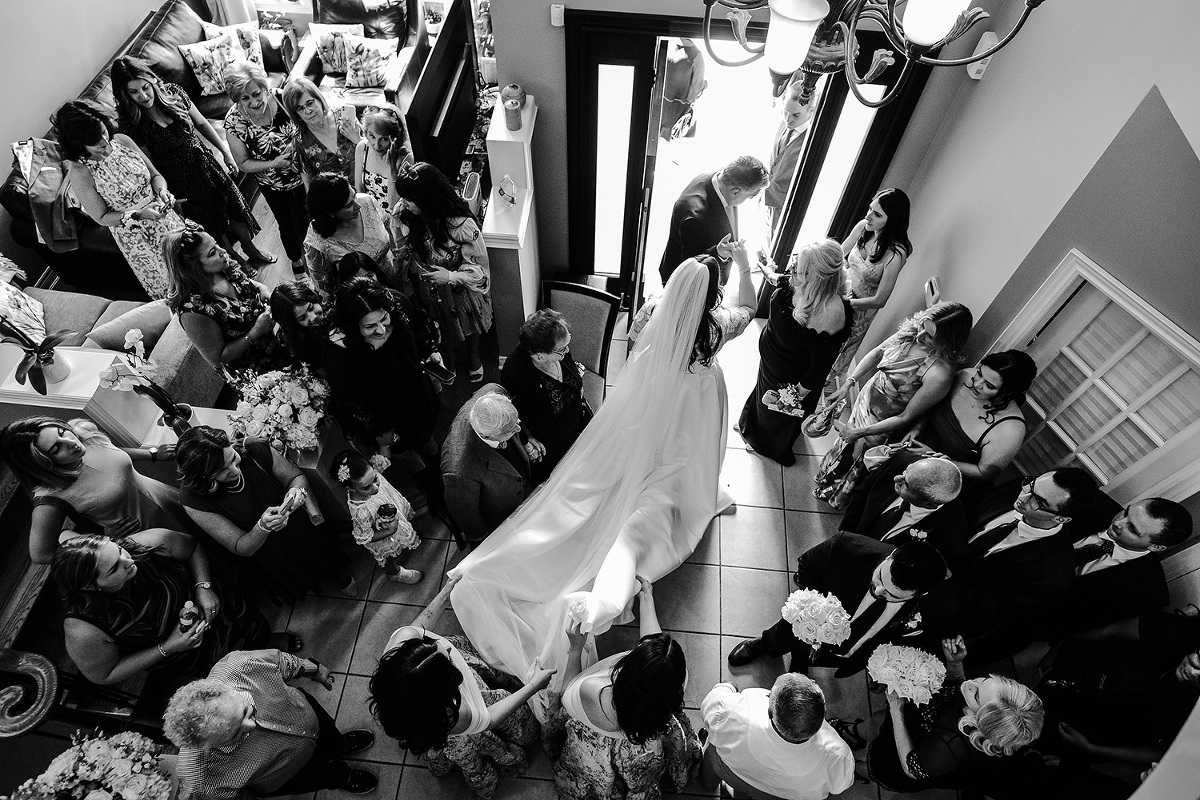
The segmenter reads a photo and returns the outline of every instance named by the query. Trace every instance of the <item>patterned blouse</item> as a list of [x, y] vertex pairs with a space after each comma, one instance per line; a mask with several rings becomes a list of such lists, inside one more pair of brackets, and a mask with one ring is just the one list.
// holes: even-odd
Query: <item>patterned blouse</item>
[[[182, 299], [175, 310], [177, 314], [194, 313], [209, 317], [219, 325], [227, 343], [246, 335], [254, 326], [260, 314], [267, 309], [267, 302], [248, 274], [232, 260], [228, 260], [224, 275], [236, 294], [235, 298], [194, 293]], [[259, 373], [278, 368], [286, 360], [274, 335], [254, 342], [252, 348], [239, 358], [224, 365], [230, 370], [250, 369]]]
[[[276, 88], [272, 93], [277, 107], [276, 114], [268, 126], [264, 127], [253, 123], [242, 113], [239, 103], [234, 103], [226, 114], [224, 127], [227, 133], [234, 136], [244, 144], [250, 157], [257, 160], [272, 161], [284, 155], [294, 160], [294, 142], [296, 135], [296, 127], [283, 108], [281, 100], [282, 92]], [[302, 183], [299, 171], [294, 164], [287, 167], [260, 172], [255, 175], [261, 186], [280, 191], [293, 190]]]
[[357, 144], [346, 137], [338, 128], [337, 137], [337, 152], [331, 152], [309, 129], [296, 126], [292, 137], [295, 161], [299, 169], [312, 177], [326, 171], [342, 173], [353, 186], [354, 180], [354, 158]]

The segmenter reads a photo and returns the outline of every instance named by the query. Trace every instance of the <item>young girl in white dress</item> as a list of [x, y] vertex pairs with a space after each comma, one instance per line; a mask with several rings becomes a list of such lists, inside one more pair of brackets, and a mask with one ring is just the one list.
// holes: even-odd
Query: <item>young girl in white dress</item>
[[[353, 525], [353, 538], [371, 553], [392, 582], [414, 584], [422, 580], [423, 572], [399, 566], [398, 559], [405, 551], [417, 548], [421, 541], [410, 522], [415, 513], [410, 504], [382, 475], [375, 465], [356, 451], [346, 450], [334, 458], [329, 471], [333, 479], [346, 488], [348, 505]], [[380, 463], [380, 469], [387, 468]]]

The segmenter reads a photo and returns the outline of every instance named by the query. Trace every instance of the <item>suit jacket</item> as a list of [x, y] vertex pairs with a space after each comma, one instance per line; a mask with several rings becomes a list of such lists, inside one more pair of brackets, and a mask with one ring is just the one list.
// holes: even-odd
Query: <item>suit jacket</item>
[[786, 123], [782, 123], [775, 137], [769, 175], [769, 182], [763, 193], [763, 203], [778, 213], [782, 208], [793, 178], [798, 160], [808, 134], [808, 129], [801, 132], [789, 142], [783, 144], [784, 137], [789, 133]]
[[467, 538], [478, 541], [487, 536], [521, 504], [532, 489], [528, 457], [522, 444], [523, 433], [508, 443], [520, 467], [516, 469], [501, 452], [485, 443], [471, 427], [469, 415], [476, 401], [485, 394], [494, 392], [508, 395], [499, 384], [489, 383], [480, 388], [456, 414], [442, 449], [441, 465], [445, 486], [445, 496], [449, 510]]
[[[664, 286], [677, 266], [688, 258], [706, 254], [716, 256], [716, 246], [725, 235], [733, 233], [729, 217], [713, 183], [713, 173], [707, 173], [696, 177], [684, 190], [673, 206], [668, 238], [659, 269]], [[723, 277], [727, 277], [727, 266], [723, 265]]]
[[[918, 458], [902, 451], [870, 475], [862, 487], [854, 492], [840, 527], [844, 531], [849, 531], [880, 540], [888, 532], [874, 527], [880, 516], [898, 497], [893, 480]], [[961, 563], [967, 552], [968, 531], [966, 515], [961, 503], [956, 499], [929, 513], [908, 530], [887, 541], [896, 546], [914, 539], [912, 532], [923, 531], [926, 535], [925, 540], [935, 547], [952, 568]]]
[[1166, 578], [1158, 554], [1151, 553], [1129, 561], [1077, 577], [1063, 597], [1039, 614], [1037, 633], [1042, 641], [1055, 642], [1093, 627], [1137, 616], [1166, 607], [1170, 601]]
[[[1062, 532], [1070, 542], [1077, 542], [1091, 534], [1098, 533], [1108, 527], [1117, 513], [1121, 511], [1121, 505], [1102, 492], [1097, 492], [1096, 500], [1090, 508], [1085, 510], [1063, 526]], [[1021, 480], [1013, 480], [998, 486], [976, 505], [971, 530], [978, 532], [989, 522], [1007, 511], [1011, 511], [1021, 489]]]

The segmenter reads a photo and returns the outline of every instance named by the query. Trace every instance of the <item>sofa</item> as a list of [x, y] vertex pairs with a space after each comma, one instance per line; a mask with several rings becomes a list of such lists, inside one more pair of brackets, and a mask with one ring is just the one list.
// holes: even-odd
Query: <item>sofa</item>
[[[39, 242], [29, 201], [27, 184], [19, 169], [15, 168], [0, 188], [0, 202], [12, 216], [10, 232], [16, 242], [37, 252], [58, 277], [75, 289], [111, 299], [143, 301], [147, 298], [107, 229], [93, 222], [80, 209], [72, 212], [78, 227], [79, 248], [71, 251], [56, 252]], [[166, 80], [182, 86], [205, 117], [216, 122], [222, 121], [231, 103], [224, 94], [202, 96], [199, 82], [179, 51], [178, 46], [203, 41], [205, 37], [201, 22], [211, 22], [206, 0], [168, 0], [147, 18], [80, 93], [79, 98], [94, 100], [116, 116], [108, 70], [113, 59], [122, 55], [135, 56], [147, 61], [154, 71]], [[283, 31], [260, 30], [259, 35], [268, 76], [273, 85], [281, 85], [288, 77], [282, 55]], [[253, 200], [259, 187], [255, 177], [243, 174], [239, 180], [239, 187], [248, 200]]]

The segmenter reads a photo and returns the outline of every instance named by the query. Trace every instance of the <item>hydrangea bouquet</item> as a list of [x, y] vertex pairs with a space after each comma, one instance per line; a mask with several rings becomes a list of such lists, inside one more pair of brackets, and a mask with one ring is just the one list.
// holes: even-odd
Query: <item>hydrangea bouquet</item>
[[154, 381], [158, 369], [156, 363], [146, 357], [144, 339], [141, 329], [133, 328], [126, 333], [124, 344], [126, 355], [117, 359], [115, 363], [101, 370], [99, 374], [100, 385], [106, 388], [119, 391], [133, 391], [151, 399], [163, 413], [161, 423], [171, 426], [178, 435], [189, 428], [192, 409], [186, 404], [176, 403], [169, 393]]
[[316, 448], [319, 442], [318, 431], [320, 423], [324, 419], [330, 393], [329, 384], [314, 375], [308, 367], [302, 366], [296, 369], [277, 370], [261, 374], [247, 372], [234, 376], [233, 382], [242, 397], [236, 409], [229, 417], [236, 435], [265, 439], [278, 451], [283, 452], [287, 449], [306, 450]]
[[43, 774], [20, 785], [11, 796], [11, 800], [157, 800], [166, 800], [172, 793], [171, 781], [157, 770], [156, 763], [160, 748], [145, 736], [132, 732], [123, 732], [110, 737], [74, 737], [74, 745], [54, 759]]
[[868, 673], [872, 680], [883, 685], [903, 699], [909, 700], [918, 705], [926, 705], [942, 686], [946, 673], [945, 667], [939, 659], [927, 652], [913, 647], [889, 644], [881, 644], [874, 650], [867, 662]]
[[823, 644], [840, 644], [848, 639], [851, 631], [850, 618], [836, 596], [809, 589], [800, 589], [789, 595], [781, 611], [783, 618], [791, 623], [793, 632], [800, 641], [812, 647], [815, 653]]

